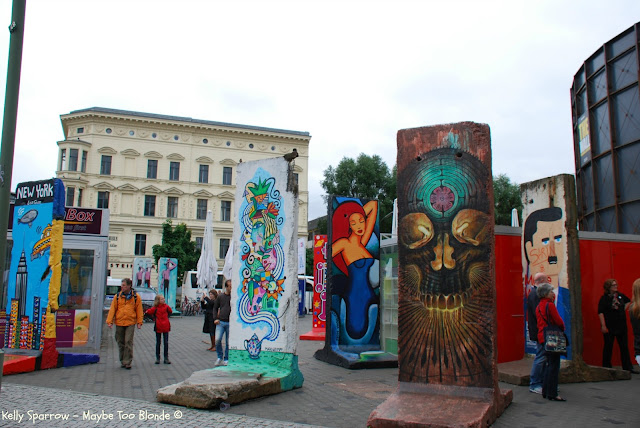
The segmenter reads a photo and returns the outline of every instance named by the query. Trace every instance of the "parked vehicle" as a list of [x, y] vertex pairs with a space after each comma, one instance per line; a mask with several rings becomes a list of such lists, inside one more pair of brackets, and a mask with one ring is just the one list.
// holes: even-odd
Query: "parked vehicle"
[[113, 297], [116, 294], [120, 291], [121, 284], [122, 280], [114, 278], [108, 277], [105, 289], [105, 295], [103, 309], [105, 311], [109, 311]]
[[[203, 293], [209, 293], [204, 289], [198, 287], [197, 278], [197, 271], [194, 270], [185, 272], [182, 283], [182, 286], [177, 288], [176, 296], [179, 303], [182, 305], [186, 296], [190, 301], [194, 301], [198, 302], [201, 298]], [[224, 279], [222, 271], [218, 271], [218, 277], [217, 282], [214, 288], [219, 291], [223, 289]]]

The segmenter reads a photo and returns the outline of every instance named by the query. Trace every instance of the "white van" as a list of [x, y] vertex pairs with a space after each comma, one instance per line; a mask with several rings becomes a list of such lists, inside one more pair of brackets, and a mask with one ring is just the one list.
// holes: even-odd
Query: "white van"
[[110, 277], [108, 277], [106, 283], [105, 292], [105, 296], [103, 310], [109, 311], [113, 297], [119, 292], [121, 287], [122, 279], [118, 279]]
[[[199, 288], [197, 281], [197, 271], [186, 271], [184, 275], [181, 287], [178, 287], [176, 293], [178, 302], [184, 301], [185, 295], [190, 300], [195, 300], [197, 301], [201, 299], [203, 293], [208, 292], [203, 288]], [[218, 275], [217, 282], [214, 288], [217, 290], [223, 290], [224, 278], [222, 271], [217, 271]]]

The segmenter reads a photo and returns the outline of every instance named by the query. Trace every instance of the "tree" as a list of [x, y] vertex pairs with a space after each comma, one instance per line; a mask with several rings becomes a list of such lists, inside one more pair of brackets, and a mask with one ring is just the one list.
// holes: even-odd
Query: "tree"
[[[380, 230], [387, 233], [391, 231], [393, 202], [396, 196], [396, 166], [391, 173], [379, 155], [368, 156], [362, 152], [356, 160], [344, 157], [336, 167], [330, 166], [324, 171], [324, 180], [320, 183], [328, 195], [332, 195], [368, 199], [377, 199], [379, 203]], [[325, 196], [325, 202], [329, 201]]]
[[198, 250], [194, 241], [191, 241], [191, 232], [184, 223], [178, 224], [173, 230], [171, 220], [167, 219], [162, 225], [162, 244], [153, 246], [152, 250], [156, 265], [161, 257], [176, 258], [178, 261], [178, 278], [183, 278], [184, 272], [191, 270], [195, 270], [200, 256], [200, 250]]
[[495, 211], [495, 224], [511, 226], [511, 212], [514, 207], [518, 210], [518, 216], [520, 223], [523, 208], [520, 190], [518, 183], [512, 183], [505, 173], [493, 178], [494, 203]]

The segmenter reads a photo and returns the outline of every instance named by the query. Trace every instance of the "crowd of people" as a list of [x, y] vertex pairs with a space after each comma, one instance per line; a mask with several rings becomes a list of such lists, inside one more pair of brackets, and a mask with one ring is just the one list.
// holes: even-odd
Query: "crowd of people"
[[[537, 273], [533, 279], [534, 285], [527, 298], [527, 314], [529, 338], [536, 343], [536, 352], [530, 374], [530, 392], [540, 394], [545, 398], [554, 401], [566, 401], [566, 399], [558, 395], [558, 386], [560, 362], [562, 353], [555, 350], [550, 351], [545, 333], [549, 326], [557, 326], [560, 330], [565, 331], [565, 325], [556, 308], [554, 288], [549, 282], [548, 277], [543, 273]], [[636, 361], [640, 366], [640, 279], [635, 280], [632, 286], [632, 299], [618, 291], [618, 282], [614, 279], [607, 279], [603, 285], [604, 293], [599, 301], [597, 310], [604, 341], [602, 360], [602, 367], [612, 368], [612, 354], [614, 341], [617, 341], [623, 370], [636, 374], [640, 372], [634, 369], [630, 357], [627, 340], [628, 331], [626, 313], [629, 312], [634, 338], [634, 353]]]

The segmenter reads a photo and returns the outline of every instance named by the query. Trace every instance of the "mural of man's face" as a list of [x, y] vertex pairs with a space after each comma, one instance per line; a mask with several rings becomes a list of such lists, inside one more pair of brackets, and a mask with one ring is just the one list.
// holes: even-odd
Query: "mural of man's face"
[[532, 273], [543, 272], [550, 276], [558, 275], [562, 268], [566, 246], [564, 234], [564, 221], [561, 219], [552, 222], [540, 221], [537, 224], [537, 229], [533, 236], [532, 242], [526, 242], [525, 247], [530, 263]]

